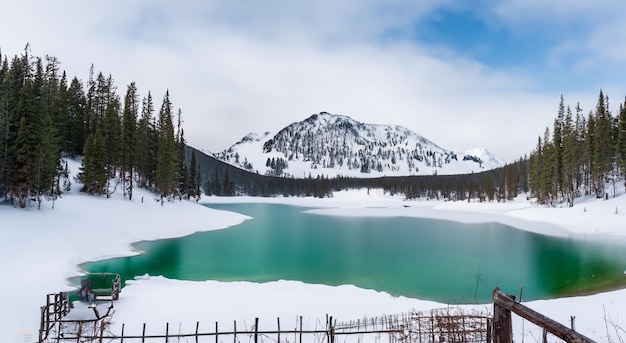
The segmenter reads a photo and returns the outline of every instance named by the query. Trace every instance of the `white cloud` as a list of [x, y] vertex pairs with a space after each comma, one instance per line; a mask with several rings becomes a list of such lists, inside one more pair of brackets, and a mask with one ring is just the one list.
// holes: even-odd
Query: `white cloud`
[[[510, 160], [534, 148], [535, 138], [554, 119], [560, 92], [537, 94], [532, 91], [537, 81], [522, 72], [501, 71], [463, 57], [462, 52], [426, 46], [406, 39], [415, 23], [444, 6], [460, 6], [452, 1], [338, 1], [296, 2], [289, 1], [123, 2], [118, 0], [104, 3], [74, 2], [23, 2], [12, 4], [11, 15], [0, 23], [0, 32], [13, 32], [2, 44], [3, 53], [20, 54], [25, 43], [30, 42], [36, 55], [50, 54], [58, 57], [69, 74], [86, 80], [90, 64], [114, 77], [120, 93], [134, 80], [144, 96], [150, 89], [158, 109], [165, 90], [169, 88], [174, 106], [182, 108], [186, 136], [189, 143], [199, 148], [215, 151], [225, 148], [250, 131], [276, 130], [319, 111], [343, 114], [365, 122], [403, 125], [425, 136], [444, 147], [463, 149], [481, 145]], [[494, 13], [515, 26], [514, 11], [521, 15], [537, 10], [540, 2], [509, 1], [495, 7]]]

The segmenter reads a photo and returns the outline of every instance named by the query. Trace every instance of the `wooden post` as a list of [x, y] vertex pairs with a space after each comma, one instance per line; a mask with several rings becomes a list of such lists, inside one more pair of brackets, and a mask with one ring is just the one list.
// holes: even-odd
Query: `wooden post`
[[199, 321], [197, 321], [196, 326], [195, 335], [195, 339], [196, 343], [198, 343], [198, 335], [199, 325]]
[[44, 324], [47, 328], [47, 324], [45, 321], [45, 308], [43, 305], [41, 308], [40, 331], [39, 329], [39, 339], [38, 343], [42, 343], [43, 342], [44, 334]]
[[[521, 304], [515, 302], [513, 297], [503, 293], [496, 287], [493, 292], [494, 308], [494, 332], [500, 328], [496, 322], [496, 308], [503, 312], [508, 312], [510, 317], [511, 311], [537, 325], [546, 329], [552, 334], [565, 341], [571, 343], [586, 343], [594, 341], [583, 335], [535, 311]], [[501, 332], [495, 332], [495, 343], [507, 343], [511, 341], [498, 340], [505, 337]]]
[[103, 337], [105, 325], [104, 320], [103, 320], [101, 321], [100, 322], [100, 332], [99, 343], [102, 343], [103, 341]]
[[[493, 295], [494, 299], [494, 320], [493, 324], [494, 328], [494, 343], [512, 343], [513, 339], [512, 322], [512, 318], [510, 309], [503, 308], [499, 303], [495, 301], [496, 295], [496, 290], [500, 291], [496, 288]], [[515, 297], [511, 295], [507, 295], [503, 293], [501, 293], [503, 297], [514, 303]]]
[[489, 318], [487, 318], [487, 331], [486, 336], [487, 334], [486, 341], [487, 343], [491, 343], [492, 341], [492, 320]]
[[120, 342], [121, 343], [123, 343], [124, 339], [124, 334], [125, 324], [123, 323], [122, 325], [120, 339], [121, 337]]
[[278, 333], [277, 342], [280, 343], [280, 318], [277, 318], [277, 323]]
[[80, 320], [78, 329], [77, 334], [77, 342], [80, 342], [80, 338], [82, 334], [83, 322], [81, 321]]
[[215, 325], [215, 343], [218, 343], [218, 323], [216, 320]]
[[236, 327], [236, 319], [234, 322], [234, 338], [233, 343], [236, 343], [237, 330]]
[[145, 339], [146, 324], [144, 322], [143, 324], [142, 339], [142, 343], [144, 343]]
[[168, 343], [169, 333], [169, 322], [167, 322], [166, 325], [165, 339], [165, 343]]
[[302, 316], [298, 317], [300, 318], [300, 334], [299, 332], [300, 343], [302, 343], [302, 336], [303, 320]]
[[257, 318], [259, 317], [255, 318], [255, 327], [254, 342], [257, 343], [258, 343], [258, 325], [259, 319]]

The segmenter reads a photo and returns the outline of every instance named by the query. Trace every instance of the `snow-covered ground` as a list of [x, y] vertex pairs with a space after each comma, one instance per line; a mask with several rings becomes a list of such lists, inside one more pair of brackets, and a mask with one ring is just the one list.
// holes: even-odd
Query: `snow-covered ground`
[[[183, 236], [194, 232], [227, 228], [246, 220], [247, 216], [211, 209], [192, 202], [178, 201], [161, 204], [148, 192], [136, 190], [132, 201], [124, 200], [119, 190], [109, 199], [86, 196], [78, 192], [79, 185], [74, 184], [73, 190], [55, 203], [43, 203], [40, 211], [35, 204], [26, 210], [0, 205], [0, 274], [4, 277], [1, 283], [0, 343], [35, 342], [38, 336], [40, 309], [48, 293], [71, 290], [66, 278], [81, 274], [77, 265], [83, 262], [140, 253], [132, 250], [131, 242]], [[198, 320], [202, 327], [213, 328], [216, 320], [229, 328], [236, 319], [242, 327], [250, 327], [256, 317], [269, 326], [275, 325], [277, 316], [285, 321], [285, 327], [298, 316], [303, 316], [308, 324], [323, 323], [327, 313], [342, 321], [388, 314], [445, 307], [445, 304], [400, 297], [347, 285], [335, 287], [288, 281], [280, 281], [261, 284], [242, 282], [197, 282], [172, 280], [157, 276], [142, 276], [128, 283], [115, 306], [113, 329], [118, 331], [123, 322], [127, 332], [139, 330], [144, 322], [149, 330], [162, 334], [166, 323], [170, 323], [170, 332], [193, 331]], [[626, 235], [626, 197], [622, 188], [617, 198], [606, 200], [582, 199], [572, 208], [544, 208], [533, 206], [521, 197], [513, 202], [480, 204], [463, 202], [410, 201], [389, 197], [376, 190], [340, 192], [330, 199], [304, 198], [204, 198], [201, 202], [273, 202], [316, 207], [313, 211], [321, 215], [416, 216], [470, 222], [499, 221], [522, 229], [557, 235], [581, 234], [612, 237]], [[606, 342], [617, 340], [618, 332], [625, 339], [626, 334], [611, 323], [626, 329], [626, 289], [587, 296], [530, 302], [526, 305], [568, 326], [572, 315], [576, 317], [576, 329], [591, 338]], [[540, 341], [541, 332], [516, 317], [515, 327], [516, 340]], [[484, 312], [491, 311], [491, 304], [462, 307]], [[519, 290], [502, 290], [513, 294]]]

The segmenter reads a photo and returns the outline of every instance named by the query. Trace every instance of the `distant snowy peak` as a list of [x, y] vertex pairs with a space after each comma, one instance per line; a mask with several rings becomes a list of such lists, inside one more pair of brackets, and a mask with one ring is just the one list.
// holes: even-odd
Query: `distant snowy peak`
[[463, 152], [462, 154], [467, 157], [475, 157], [483, 163], [489, 166], [494, 166], [491, 168], [494, 168], [505, 165], [505, 161], [495, 155], [488, 150], [484, 148], [473, 148], [475, 149], [470, 149]]
[[271, 133], [266, 131], [263, 135], [259, 135], [256, 133], [252, 133], [254, 132], [249, 133], [234, 145], [246, 144], [244, 143], [259, 141], [265, 138], [271, 134]]
[[261, 135], [250, 133], [228, 149], [215, 155], [219, 159], [239, 167], [261, 174], [288, 177], [314, 177], [322, 175], [329, 177], [339, 176], [366, 177], [445, 174], [459, 174], [477, 172], [501, 166], [502, 162], [485, 149], [473, 149], [462, 153], [458, 153], [444, 149], [420, 135], [402, 126], [369, 124], [359, 122], [347, 116], [323, 112], [313, 115], [302, 121], [292, 123], [273, 135], [269, 131]]

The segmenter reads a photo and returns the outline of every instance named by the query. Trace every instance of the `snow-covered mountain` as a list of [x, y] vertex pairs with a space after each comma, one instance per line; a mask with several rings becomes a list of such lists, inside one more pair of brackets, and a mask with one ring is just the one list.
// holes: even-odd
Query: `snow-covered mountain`
[[448, 174], [463, 174], [477, 172], [499, 167], [505, 163], [484, 148], [471, 149], [464, 152], [454, 152], [443, 148], [414, 132], [401, 126], [367, 124], [356, 121], [349, 117], [322, 112], [313, 115], [303, 121], [292, 123], [275, 134], [267, 131], [261, 135], [250, 133], [232, 146], [221, 153], [213, 154], [216, 158], [241, 168], [261, 174], [288, 177], [332, 177], [336, 176], [365, 177]]

